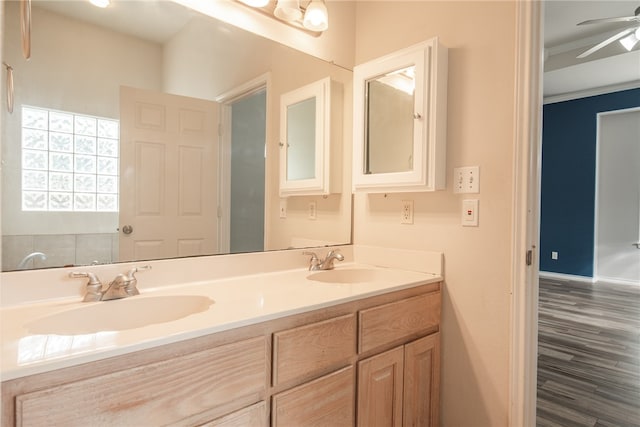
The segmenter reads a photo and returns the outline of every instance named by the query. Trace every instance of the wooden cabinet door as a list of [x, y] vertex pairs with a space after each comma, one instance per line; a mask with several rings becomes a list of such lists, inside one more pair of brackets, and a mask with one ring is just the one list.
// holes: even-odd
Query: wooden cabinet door
[[362, 427], [402, 427], [404, 350], [402, 346], [358, 362], [358, 395], [357, 426]]
[[440, 341], [439, 332], [420, 339], [405, 345], [404, 366], [404, 407], [403, 411], [404, 417], [403, 426], [437, 427], [439, 423], [439, 401]]

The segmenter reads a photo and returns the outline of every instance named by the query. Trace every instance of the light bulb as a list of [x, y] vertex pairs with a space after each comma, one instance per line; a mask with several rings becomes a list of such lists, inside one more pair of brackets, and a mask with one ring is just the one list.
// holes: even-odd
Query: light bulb
[[266, 6], [269, 2], [271, 0], [239, 0], [243, 3], [249, 6], [259, 8]]
[[274, 15], [278, 18], [287, 21], [292, 21], [299, 20], [302, 16], [302, 12], [299, 7], [299, 0], [278, 0], [275, 8]]
[[312, 0], [308, 6], [306, 10], [303, 23], [304, 27], [310, 30], [317, 31], [323, 31], [327, 30], [328, 26], [328, 13], [325, 5], [323, 1], [319, 0]]
[[109, 6], [110, 4], [110, 0], [89, 0], [92, 5], [102, 8], [105, 8]]
[[637, 31], [635, 32], [630, 34], [619, 40], [620, 42], [624, 47], [627, 51], [631, 51], [639, 40], [637, 36], [636, 35]]

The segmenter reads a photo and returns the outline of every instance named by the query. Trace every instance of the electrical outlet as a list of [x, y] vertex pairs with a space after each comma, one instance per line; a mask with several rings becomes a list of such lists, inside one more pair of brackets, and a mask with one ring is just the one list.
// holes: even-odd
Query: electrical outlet
[[551, 254], [551, 259], [554, 260], [558, 260], [558, 252], [554, 251], [552, 251]]
[[316, 220], [317, 216], [317, 205], [315, 201], [313, 201], [309, 203], [308, 208], [308, 219], [312, 220]]
[[282, 218], [286, 218], [287, 216], [287, 199], [280, 199], [279, 210], [279, 217]]
[[404, 200], [402, 201], [401, 224], [413, 224], [413, 210], [414, 206], [412, 200]]
[[478, 199], [469, 199], [462, 201], [462, 213], [461, 211], [462, 220], [461, 221], [463, 226], [478, 227]]

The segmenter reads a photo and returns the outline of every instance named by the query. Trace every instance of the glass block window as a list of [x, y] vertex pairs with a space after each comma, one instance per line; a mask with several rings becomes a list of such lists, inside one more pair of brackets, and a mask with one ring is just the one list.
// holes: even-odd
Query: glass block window
[[27, 106], [22, 106], [22, 211], [65, 211], [118, 212], [119, 130], [119, 121], [115, 120]]

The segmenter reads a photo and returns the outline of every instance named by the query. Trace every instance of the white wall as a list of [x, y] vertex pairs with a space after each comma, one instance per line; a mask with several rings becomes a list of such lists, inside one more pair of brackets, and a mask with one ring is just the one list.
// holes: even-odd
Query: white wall
[[[510, 337], [510, 275], [511, 263], [513, 162], [516, 4], [512, 1], [407, 1], [357, 2], [356, 18], [356, 65], [438, 35], [442, 44], [449, 48], [447, 152], [447, 189], [439, 192], [380, 195], [356, 194], [354, 202], [354, 243], [359, 244], [441, 251], [445, 254], [445, 279], [442, 320], [442, 426], [507, 426], [509, 413]], [[481, 181], [480, 195], [453, 195], [451, 182], [454, 167], [480, 165]], [[462, 227], [460, 223], [462, 198], [479, 198], [479, 228]], [[414, 199], [414, 225], [400, 225], [401, 200]]]

